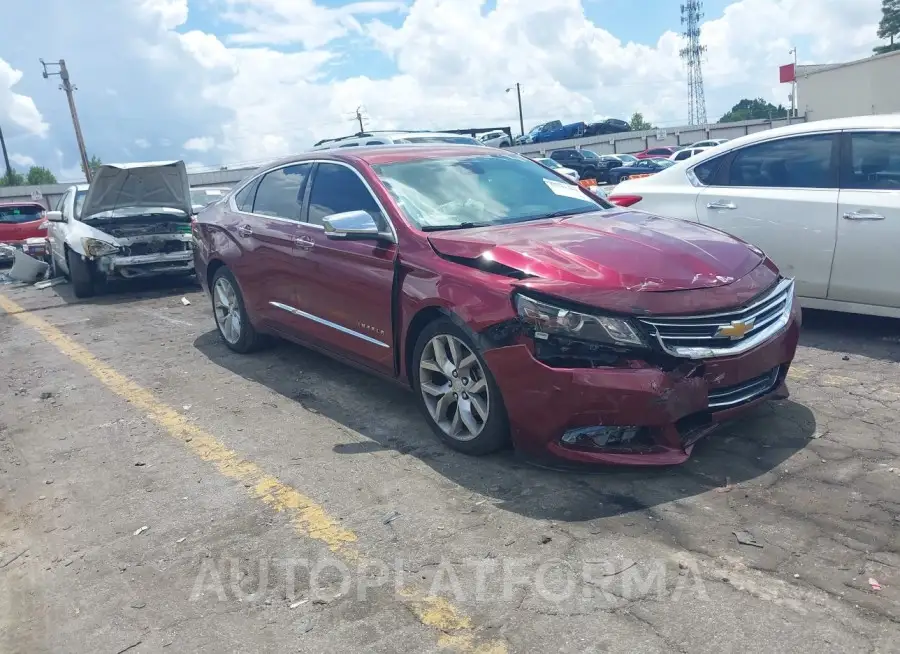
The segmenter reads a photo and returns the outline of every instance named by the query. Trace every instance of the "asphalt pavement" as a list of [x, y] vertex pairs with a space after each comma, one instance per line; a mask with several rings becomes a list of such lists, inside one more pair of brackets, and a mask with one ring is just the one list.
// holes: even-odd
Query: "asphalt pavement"
[[518, 652], [900, 652], [900, 322], [806, 311], [801, 348], [789, 379], [791, 399], [770, 403], [698, 444], [689, 463], [668, 469], [605, 469], [579, 474], [536, 468], [509, 452], [479, 459], [445, 449], [429, 431], [408, 392], [286, 342], [254, 355], [234, 355], [217, 338], [208, 300], [196, 287], [157, 283], [122, 287], [89, 301], [74, 301], [70, 286], [0, 288], [0, 653], [85, 652], [448, 652], [495, 654]]

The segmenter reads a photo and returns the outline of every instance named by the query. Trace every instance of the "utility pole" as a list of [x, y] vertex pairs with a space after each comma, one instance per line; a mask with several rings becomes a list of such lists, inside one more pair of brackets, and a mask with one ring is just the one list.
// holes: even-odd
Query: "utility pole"
[[[517, 93], [518, 109], [520, 124], [521, 135], [524, 136], [524, 125], [522, 104], [521, 93], [521, 86], [518, 82], [514, 85]], [[507, 93], [511, 92], [513, 87], [505, 89]]]
[[355, 118], [359, 124], [360, 133], [363, 133], [365, 131], [364, 126], [364, 118], [361, 112], [362, 108], [360, 105], [356, 110]]
[[6, 146], [2, 131], [2, 128], [0, 128], [0, 147], [2, 147], [2, 152], [4, 160], [6, 170], [7, 180], [12, 183], [13, 172], [10, 163]]
[[[66, 92], [68, 102], [84, 171], [87, 183], [91, 183], [92, 179], [92, 175], [76, 108], [73, 93], [76, 87], [71, 84], [65, 61], [61, 59], [56, 63], [47, 63], [40, 59], [43, 69], [42, 75], [46, 79], [53, 75], [58, 75], [62, 81], [60, 88]], [[57, 66], [59, 71], [53, 72], [48, 72], [48, 66]]]
[[795, 45], [789, 52], [789, 54], [793, 54], [793, 61], [794, 67], [793, 74], [791, 98], [791, 116], [792, 118], [796, 117], [798, 105], [797, 100], [797, 85], [796, 78], [797, 70], [796, 72], [797, 62], [797, 49]]

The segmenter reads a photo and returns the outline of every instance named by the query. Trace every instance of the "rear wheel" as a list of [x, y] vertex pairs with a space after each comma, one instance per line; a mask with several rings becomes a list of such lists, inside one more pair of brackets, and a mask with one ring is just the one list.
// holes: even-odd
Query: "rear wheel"
[[214, 274], [211, 287], [212, 304], [217, 327], [220, 335], [227, 346], [234, 351], [241, 353], [247, 353], [257, 349], [263, 345], [263, 339], [250, 322], [245, 308], [245, 304], [237, 283], [231, 272], [226, 267], [221, 267]]
[[96, 277], [94, 269], [90, 262], [86, 260], [80, 255], [71, 250], [67, 250], [66, 255], [66, 260], [69, 273], [69, 278], [73, 286], [74, 293], [77, 298], [87, 298], [95, 295], [97, 288]]
[[454, 449], [470, 455], [485, 455], [496, 451], [505, 446], [509, 438], [509, 429], [505, 410], [498, 386], [476, 347], [465, 333], [448, 318], [440, 318], [426, 327], [418, 338], [414, 351], [413, 380], [419, 403], [431, 427], [441, 440]]

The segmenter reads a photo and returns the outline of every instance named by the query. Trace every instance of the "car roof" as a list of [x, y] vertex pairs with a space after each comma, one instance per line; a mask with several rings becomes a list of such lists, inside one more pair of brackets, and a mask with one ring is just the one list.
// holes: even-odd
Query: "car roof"
[[446, 158], [470, 155], [515, 157], [515, 153], [509, 154], [502, 150], [478, 145], [452, 144], [430, 144], [379, 145], [328, 149], [308, 152], [280, 159], [269, 163], [258, 170], [311, 160], [330, 160], [347, 163], [356, 163], [361, 162], [373, 165], [432, 159]]
[[12, 201], [0, 202], [0, 208], [5, 207], [17, 207], [30, 206], [37, 207], [41, 209], [46, 208], [38, 202], [29, 200], [27, 201]]

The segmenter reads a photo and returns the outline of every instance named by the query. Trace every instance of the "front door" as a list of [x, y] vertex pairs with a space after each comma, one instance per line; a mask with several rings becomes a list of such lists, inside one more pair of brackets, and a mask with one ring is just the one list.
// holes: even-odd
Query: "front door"
[[828, 295], [829, 300], [896, 308], [900, 308], [900, 258], [896, 250], [900, 242], [900, 132], [868, 131], [845, 133], [838, 212], [837, 243]]
[[[50, 246], [52, 257], [61, 270], [68, 272], [67, 262], [65, 258], [65, 239], [66, 231], [69, 227], [68, 222], [49, 222], [48, 229], [48, 239]], [[61, 213], [64, 221], [70, 221], [73, 213], [72, 208], [75, 191], [70, 189], [60, 199], [55, 209]]]
[[798, 296], [814, 298], [826, 298], [835, 246], [837, 225], [837, 168], [838, 134], [818, 134], [779, 139], [745, 147], [730, 154], [712, 181], [697, 196], [697, 215], [700, 222], [734, 235], [762, 249], [776, 264], [784, 275], [795, 278]]
[[298, 271], [296, 242], [300, 225], [303, 198], [313, 165], [309, 163], [300, 163], [272, 170], [260, 180], [248, 210], [237, 213], [238, 221], [233, 227], [236, 239], [247, 254], [249, 265], [237, 267], [236, 274], [248, 301], [252, 303], [252, 313], [276, 325], [291, 329], [296, 328], [298, 319], [283, 307], [292, 307]]
[[368, 211], [386, 232], [390, 232], [388, 218], [359, 174], [348, 165], [330, 162], [317, 164], [308, 198], [308, 224], [301, 229], [304, 268], [309, 271], [302, 284], [296, 286], [295, 304], [307, 317], [309, 324], [305, 329], [326, 347], [378, 371], [390, 374], [394, 373], [394, 354], [392, 308], [392, 295], [397, 245], [386, 241], [350, 241], [329, 239], [324, 233], [323, 218], [332, 214], [356, 210]]

